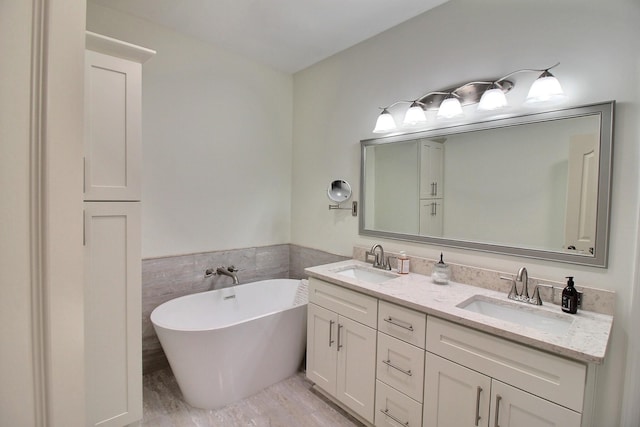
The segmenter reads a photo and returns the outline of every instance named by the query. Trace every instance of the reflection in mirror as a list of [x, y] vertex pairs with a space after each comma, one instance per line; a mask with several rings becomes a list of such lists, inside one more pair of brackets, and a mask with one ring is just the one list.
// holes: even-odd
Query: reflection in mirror
[[364, 211], [360, 223], [360, 234], [393, 238], [605, 267], [608, 235], [609, 188], [613, 102], [434, 130], [398, 136], [362, 141], [362, 175], [361, 180]]
[[347, 181], [343, 180], [335, 180], [330, 183], [327, 192], [328, 198], [333, 201], [339, 204], [343, 202], [348, 200], [351, 196], [351, 186]]

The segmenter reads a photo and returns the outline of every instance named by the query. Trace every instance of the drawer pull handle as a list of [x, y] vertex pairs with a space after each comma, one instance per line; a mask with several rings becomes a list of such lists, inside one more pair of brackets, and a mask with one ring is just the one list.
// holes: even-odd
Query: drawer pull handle
[[333, 324], [336, 323], [332, 320], [330, 320], [329, 325], [329, 346], [330, 348], [334, 341], [332, 338], [332, 334]]
[[475, 416], [475, 426], [476, 426], [480, 425], [478, 424], [481, 418], [479, 411], [480, 404], [480, 400], [481, 392], [483, 391], [481, 387], [479, 385], [477, 388], [476, 413]]
[[408, 370], [408, 371], [398, 367], [392, 364], [390, 360], [382, 360], [382, 363], [386, 364], [388, 366], [401, 372], [405, 374], [405, 375], [412, 376], [412, 374], [411, 370]]
[[340, 332], [343, 326], [344, 325], [342, 325], [338, 323], [337, 338], [337, 351], [340, 351], [340, 347], [341, 349], [343, 346], [341, 343], [341, 336]]
[[381, 412], [386, 416], [390, 418], [396, 422], [400, 424], [405, 426], [409, 426], [409, 422], [402, 422], [401, 420], [389, 413], [389, 410], [387, 409], [384, 410], [380, 409], [380, 413]]
[[398, 321], [399, 320], [394, 319], [389, 316], [389, 318], [382, 319], [386, 322], [391, 324], [402, 328], [413, 332], [414, 330], [411, 324], [406, 323]]
[[496, 395], [496, 405], [495, 416], [494, 425], [495, 427], [499, 427], [499, 416], [500, 402], [502, 398], [500, 395]]

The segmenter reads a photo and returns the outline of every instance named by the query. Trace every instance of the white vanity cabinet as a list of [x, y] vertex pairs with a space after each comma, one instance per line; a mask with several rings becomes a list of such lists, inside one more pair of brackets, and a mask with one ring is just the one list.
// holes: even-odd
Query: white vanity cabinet
[[336, 399], [362, 418], [370, 423], [374, 422], [376, 352], [376, 330], [378, 299], [310, 277], [307, 329], [307, 359], [306, 376], [325, 392]]
[[424, 426], [466, 426], [535, 427], [542, 426], [581, 427], [587, 370], [584, 364], [553, 355], [439, 319], [429, 316], [427, 323], [427, 353], [425, 369], [425, 389]]
[[87, 32], [86, 37], [85, 68], [85, 124], [84, 147], [85, 154], [84, 201], [85, 324], [86, 422], [87, 426], [120, 427], [138, 422], [142, 417], [141, 280], [140, 174], [141, 162], [141, 90], [142, 64], [156, 52], [96, 34]]

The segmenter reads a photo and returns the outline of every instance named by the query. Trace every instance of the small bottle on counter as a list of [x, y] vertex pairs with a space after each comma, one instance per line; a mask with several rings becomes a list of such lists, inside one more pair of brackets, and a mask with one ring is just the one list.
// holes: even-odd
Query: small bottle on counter
[[450, 276], [450, 268], [443, 260], [443, 254], [441, 253], [440, 257], [440, 261], [435, 265], [432, 274], [432, 279], [433, 283], [443, 285], [448, 284]]
[[400, 251], [399, 255], [397, 258], [397, 272], [401, 274], [407, 274], [409, 273], [410, 261], [408, 256], [407, 256], [405, 251]]
[[576, 314], [578, 305], [578, 292], [575, 288], [573, 278], [572, 276], [568, 276], [567, 286], [564, 289], [562, 293], [562, 301], [561, 305], [562, 307], [562, 311], [572, 314]]

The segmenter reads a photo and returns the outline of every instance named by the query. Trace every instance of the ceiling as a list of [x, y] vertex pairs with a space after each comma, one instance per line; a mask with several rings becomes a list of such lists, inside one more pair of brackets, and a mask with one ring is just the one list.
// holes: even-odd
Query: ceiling
[[246, 56], [285, 72], [294, 73], [433, 8], [448, 0], [90, 0], [88, 1], [151, 21]]

